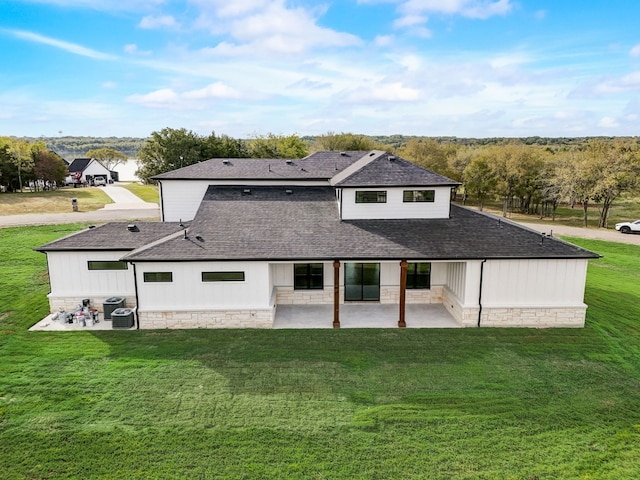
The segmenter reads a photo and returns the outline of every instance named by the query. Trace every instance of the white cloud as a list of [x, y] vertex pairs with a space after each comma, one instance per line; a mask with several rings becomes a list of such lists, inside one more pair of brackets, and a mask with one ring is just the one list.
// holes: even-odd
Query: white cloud
[[173, 89], [169, 88], [160, 89], [146, 94], [136, 94], [132, 95], [127, 98], [128, 102], [151, 108], [165, 108], [185, 110], [197, 110], [206, 108], [206, 102], [211, 100], [228, 99], [238, 99], [243, 96], [239, 91], [221, 82], [217, 82], [199, 89], [176, 93]]
[[451, 15], [458, 15], [469, 18], [484, 19], [494, 16], [501, 15], [505, 15], [510, 12], [513, 6], [509, 0], [498, 0], [494, 1], [488, 0], [407, 0], [400, 5], [399, 10], [406, 15], [412, 14], [419, 15], [426, 13], [435, 13]]
[[404, 86], [401, 82], [395, 82], [393, 83], [381, 84], [366, 88], [362, 88], [346, 96], [348, 102], [358, 103], [381, 102], [408, 102], [418, 100], [421, 95], [420, 90]]
[[136, 44], [128, 44], [123, 47], [124, 52], [131, 55], [138, 55], [147, 56], [152, 54], [152, 52], [150, 51], [146, 51], [140, 50]]
[[174, 17], [170, 15], [156, 16], [151, 15], [143, 17], [138, 26], [143, 29], [164, 29], [162, 28], [175, 29], [181, 27]]
[[631, 57], [640, 57], [640, 44], [636, 44], [638, 45], [633, 46], [630, 51], [629, 54]]
[[0, 29], [0, 33], [4, 32], [18, 38], [36, 43], [48, 45], [74, 54], [100, 60], [114, 60], [118, 58], [112, 55], [100, 52], [75, 43], [68, 42], [50, 37], [45, 36], [37, 33], [22, 30]]
[[607, 116], [604, 117], [599, 120], [598, 125], [598, 126], [604, 128], [615, 128], [619, 126], [619, 122], [615, 119], [611, 117]]
[[102, 83], [102, 87], [106, 89], [113, 89], [117, 88], [117, 83], [116, 83], [112, 81], [107, 81]]
[[[216, 36], [224, 35], [229, 37], [213, 47], [206, 49], [209, 54], [224, 55], [298, 54], [319, 48], [345, 47], [363, 44], [362, 40], [355, 35], [338, 31], [318, 25], [317, 20], [324, 13], [324, 9], [309, 10], [301, 7], [291, 8], [287, 7], [283, 0], [268, 2], [256, 0], [245, 0], [232, 8], [218, 8], [217, 1], [204, 10], [196, 23], [196, 27], [206, 29]], [[205, 1], [199, 0], [197, 3], [204, 7]]]
[[393, 44], [394, 38], [392, 35], [379, 35], [377, 36], [376, 36], [373, 43], [377, 46], [380, 47], [387, 47]]

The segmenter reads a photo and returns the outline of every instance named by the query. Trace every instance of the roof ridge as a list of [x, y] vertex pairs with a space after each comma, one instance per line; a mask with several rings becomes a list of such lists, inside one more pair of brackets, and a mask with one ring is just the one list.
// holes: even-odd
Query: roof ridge
[[330, 185], [333, 186], [345, 180], [363, 168], [368, 165], [374, 160], [387, 153], [387, 152], [380, 150], [371, 150], [370, 152], [337, 174], [333, 176], [330, 180]]

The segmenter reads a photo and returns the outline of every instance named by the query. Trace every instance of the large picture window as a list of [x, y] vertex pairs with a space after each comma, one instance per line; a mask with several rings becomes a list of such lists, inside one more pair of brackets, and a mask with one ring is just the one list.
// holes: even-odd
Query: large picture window
[[240, 271], [220, 271], [216, 272], [202, 272], [202, 282], [213, 282], [236, 281], [245, 281], [245, 273]]
[[172, 276], [172, 272], [144, 272], [144, 282], [159, 282], [157, 283], [166, 282], [173, 282]]
[[356, 203], [387, 203], [387, 191], [356, 191]]
[[431, 263], [409, 263], [407, 267], [407, 289], [430, 289], [430, 283]]
[[317, 289], [323, 289], [324, 285], [323, 274], [323, 263], [310, 263], [306, 264], [294, 264], [294, 290]]
[[128, 263], [121, 261], [88, 261], [88, 270], [128, 270]]
[[403, 202], [434, 202], [435, 198], [435, 190], [404, 190], [403, 193]]

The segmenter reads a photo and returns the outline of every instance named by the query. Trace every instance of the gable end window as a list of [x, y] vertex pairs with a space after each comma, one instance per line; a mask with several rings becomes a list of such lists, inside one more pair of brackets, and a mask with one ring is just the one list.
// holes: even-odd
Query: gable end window
[[431, 263], [409, 263], [407, 267], [407, 289], [430, 289], [430, 283]]
[[128, 263], [121, 261], [88, 261], [88, 270], [128, 270]]
[[172, 272], [144, 272], [144, 282], [173, 282], [172, 276]]
[[307, 264], [294, 264], [294, 290], [319, 289], [324, 289], [323, 268], [323, 263], [309, 263]]
[[387, 203], [387, 191], [356, 191], [356, 203]]
[[403, 190], [403, 202], [434, 202], [435, 198], [435, 190]]
[[245, 272], [239, 271], [229, 271], [231, 272], [223, 271], [217, 272], [202, 272], [202, 282], [214, 282], [237, 281], [245, 281]]

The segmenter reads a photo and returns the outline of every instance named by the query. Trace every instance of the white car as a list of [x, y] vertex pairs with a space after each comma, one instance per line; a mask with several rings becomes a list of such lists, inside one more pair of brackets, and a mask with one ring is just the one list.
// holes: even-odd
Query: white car
[[625, 222], [617, 223], [614, 228], [622, 233], [631, 233], [640, 232], [640, 220], [637, 220], [633, 222]]
[[94, 186], [105, 186], [106, 184], [106, 179], [103, 177], [95, 177], [93, 181]]

